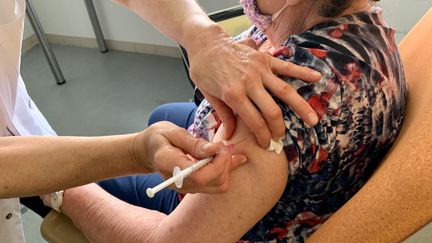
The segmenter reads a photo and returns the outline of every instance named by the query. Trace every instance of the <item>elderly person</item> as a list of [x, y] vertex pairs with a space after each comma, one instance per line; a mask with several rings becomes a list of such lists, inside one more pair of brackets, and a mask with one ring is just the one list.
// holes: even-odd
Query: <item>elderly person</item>
[[[26, 3], [24, 0], [0, 0], [0, 210], [0, 242], [24, 242], [20, 213], [20, 202], [43, 215], [43, 204], [38, 197], [20, 198], [8, 198], [49, 192], [114, 176], [152, 172], [168, 173], [163, 169], [169, 169], [169, 174], [175, 164], [190, 165], [193, 161], [191, 155], [197, 158], [216, 156], [213, 164], [187, 178], [189, 190], [213, 193], [219, 192], [220, 181], [227, 179], [229, 171], [247, 159], [239, 154], [231, 160], [228, 150], [221, 144], [213, 144], [194, 138], [184, 130], [166, 123], [155, 125], [143, 132], [129, 135], [92, 138], [58, 137], [30, 97], [20, 74], [20, 61]], [[313, 81], [317, 81], [322, 75], [307, 68], [296, 66], [234, 42], [216, 23], [212, 22], [194, 0], [119, 0], [120, 3], [138, 14], [168, 36], [185, 47], [191, 55], [191, 74], [199, 87], [220, 109], [225, 111], [221, 116], [229, 130], [234, 131], [235, 125], [234, 112], [241, 111], [251, 129], [257, 131], [256, 138], [264, 144], [283, 133], [283, 119], [273, 112], [259, 113], [251, 103], [257, 103], [271, 107], [278, 107], [264, 90], [268, 88], [301, 111], [305, 118], [314, 117], [308, 121], [313, 126], [317, 121], [313, 108], [297, 94], [289, 97], [281, 91], [284, 83], [273, 72]], [[234, 82], [239, 87], [233, 96], [232, 91], [222, 88]], [[251, 90], [254, 92], [261, 91], [261, 96], [250, 97]], [[52, 194], [54, 199], [61, 197], [62, 192]], [[253, 80], [248, 79], [246, 73], [254, 73]], [[140, 152], [141, 156], [135, 156], [132, 150]], [[241, 85], [237, 80], [244, 77]], [[265, 129], [255, 129], [257, 125]], [[225, 56], [231, 57], [228, 63]], [[204, 62], [210, 58], [213, 62]], [[247, 87], [259, 87], [252, 90]], [[242, 112], [246, 109], [253, 112]]]
[[[245, 12], [256, 26], [243, 34], [240, 38], [252, 38], [258, 50], [269, 53], [278, 58], [314, 69], [322, 73], [323, 77], [319, 83], [311, 84], [298, 79], [283, 77], [295, 89], [286, 89], [287, 93], [299, 93], [319, 114], [319, 124], [313, 127], [306, 124], [288, 105], [278, 98], [272, 97], [280, 107], [286, 128], [284, 137], [269, 146], [276, 151], [263, 150], [241, 117], [237, 117], [236, 129], [232, 137], [224, 143], [235, 144], [234, 151], [247, 155], [249, 162], [232, 172], [226, 194], [215, 195], [201, 194], [180, 194], [171, 190], [165, 191], [163, 196], [151, 204], [167, 204], [173, 210], [160, 212], [130, 205], [102, 191], [95, 184], [66, 190], [62, 211], [71, 218], [89, 239], [95, 242], [243, 242], [300, 242], [305, 240], [327, 219], [359, 190], [394, 141], [401, 127], [407, 91], [403, 70], [394, 38], [395, 31], [386, 26], [382, 17], [382, 10], [367, 0], [242, 0]], [[194, 121], [190, 129], [193, 134], [215, 142], [223, 140], [225, 129], [216, 112], [205, 99], [197, 109]], [[145, 193], [145, 188], [120, 188], [124, 191], [131, 190], [140, 195]], [[283, 146], [280, 152], [274, 144]], [[147, 207], [146, 200], [139, 206]]]

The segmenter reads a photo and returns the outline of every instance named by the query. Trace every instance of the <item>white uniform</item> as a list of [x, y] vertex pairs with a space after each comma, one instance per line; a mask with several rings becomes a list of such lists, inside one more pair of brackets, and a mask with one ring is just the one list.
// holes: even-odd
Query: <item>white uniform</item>
[[[25, 4], [24, 0], [0, 0], [0, 136], [52, 135], [56, 135], [51, 127], [30, 98], [20, 75], [20, 66], [21, 46], [25, 13]], [[24, 241], [20, 212], [19, 199], [15, 198], [13, 199], [0, 199], [0, 242], [15, 243]]]

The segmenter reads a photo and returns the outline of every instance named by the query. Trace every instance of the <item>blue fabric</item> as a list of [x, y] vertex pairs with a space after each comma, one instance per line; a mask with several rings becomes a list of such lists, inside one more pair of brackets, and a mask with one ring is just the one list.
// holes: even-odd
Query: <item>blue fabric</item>
[[[163, 179], [159, 174], [155, 173], [156, 174], [151, 174], [135, 176], [131, 176], [116, 178], [98, 182], [98, 185], [114, 196], [133, 205], [138, 206], [168, 214], [172, 212], [179, 203], [178, 191], [170, 189], [165, 189], [157, 193], [154, 198], [148, 198], [146, 194], [146, 189], [157, 185], [163, 181]], [[197, 107], [194, 103], [188, 102], [182, 103], [175, 103], [163, 105], [156, 108], [152, 113], [148, 121], [148, 125], [161, 121], [169, 121], [181, 127], [186, 128], [192, 124], [194, 118], [194, 114]]]
[[116, 178], [98, 182], [98, 185], [114, 196], [133, 205], [138, 206], [168, 214], [172, 212], [179, 203], [178, 193], [171, 189], [165, 189], [155, 194], [154, 198], [148, 198], [146, 194], [146, 189], [157, 185], [163, 181], [163, 179], [159, 174], [155, 173], [154, 174], [150, 174], [138, 176], [131, 176]]
[[183, 102], [181, 103], [173, 103], [162, 105], [156, 108], [152, 113], [148, 121], [148, 126], [154, 123], [161, 121], [169, 121], [175, 124], [180, 127], [187, 128], [193, 123], [195, 111], [196, 111], [197, 107], [194, 103], [190, 102]]

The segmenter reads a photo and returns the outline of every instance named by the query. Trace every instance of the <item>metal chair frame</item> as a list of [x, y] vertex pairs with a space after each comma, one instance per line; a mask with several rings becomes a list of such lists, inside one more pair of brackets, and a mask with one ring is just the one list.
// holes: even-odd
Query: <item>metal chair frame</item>
[[[63, 85], [66, 81], [62, 71], [59, 65], [56, 57], [49, 44], [42, 26], [40, 22], [39, 18], [33, 5], [31, 0], [26, 0], [26, 13], [35, 33], [54, 76], [58, 85]], [[108, 51], [100, 25], [94, 5], [92, 0], [84, 0], [89, 16], [97, 41], [100, 52], [104, 53]]]

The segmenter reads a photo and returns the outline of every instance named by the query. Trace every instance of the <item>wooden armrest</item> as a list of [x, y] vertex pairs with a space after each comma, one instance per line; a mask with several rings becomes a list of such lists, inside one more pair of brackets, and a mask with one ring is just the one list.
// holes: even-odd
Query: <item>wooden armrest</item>
[[44, 239], [49, 242], [56, 243], [90, 243], [84, 236], [78, 228], [76, 228], [72, 221], [64, 215], [51, 210], [49, 214], [45, 217], [41, 225], [41, 233]]

